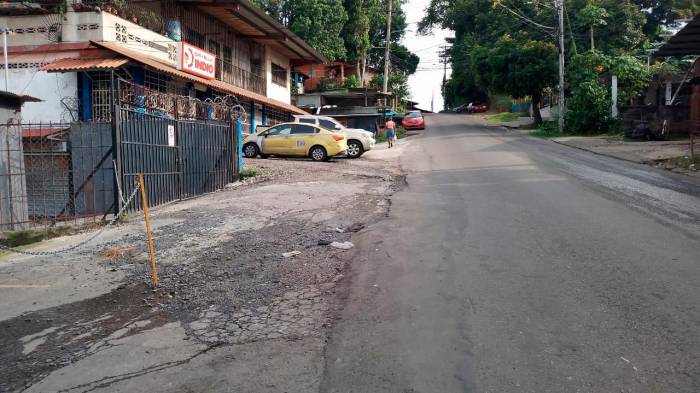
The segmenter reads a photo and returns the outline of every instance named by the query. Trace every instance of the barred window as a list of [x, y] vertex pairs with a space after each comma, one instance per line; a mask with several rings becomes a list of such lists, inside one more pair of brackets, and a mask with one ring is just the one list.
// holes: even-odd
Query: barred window
[[272, 82], [279, 85], [286, 87], [287, 85], [287, 69], [276, 64], [272, 63], [272, 67], [271, 71], [272, 77]]

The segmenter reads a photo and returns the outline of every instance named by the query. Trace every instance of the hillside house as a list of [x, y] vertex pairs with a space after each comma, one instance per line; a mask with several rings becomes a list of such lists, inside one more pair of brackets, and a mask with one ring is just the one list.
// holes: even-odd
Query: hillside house
[[[299, 94], [314, 92], [325, 89], [344, 88], [347, 77], [357, 74], [357, 66], [348, 62], [332, 62], [330, 63], [321, 63], [298, 65], [293, 68], [293, 72], [299, 76], [297, 90]], [[377, 73], [373, 69], [369, 68], [365, 71], [364, 80], [359, 87], [367, 87]]]

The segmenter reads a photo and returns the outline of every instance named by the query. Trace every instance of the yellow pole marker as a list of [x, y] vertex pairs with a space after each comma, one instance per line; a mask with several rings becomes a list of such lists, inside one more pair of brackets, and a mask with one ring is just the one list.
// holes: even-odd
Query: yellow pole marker
[[144, 217], [145, 221], [146, 228], [146, 232], [148, 241], [150, 258], [152, 274], [152, 283], [154, 288], [158, 288], [158, 276], [156, 266], [156, 262], [153, 239], [152, 239], [150, 218], [149, 216], [148, 205], [143, 174], [139, 174], [138, 179], [142, 201]]

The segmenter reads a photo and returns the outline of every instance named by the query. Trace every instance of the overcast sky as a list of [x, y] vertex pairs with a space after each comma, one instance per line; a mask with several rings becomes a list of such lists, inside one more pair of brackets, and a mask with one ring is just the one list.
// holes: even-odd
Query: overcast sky
[[[418, 55], [421, 59], [416, 73], [408, 78], [411, 92], [411, 99], [418, 102], [422, 109], [430, 109], [431, 99], [434, 92], [434, 106], [436, 111], [442, 110], [443, 100], [441, 94], [441, 85], [443, 77], [443, 70], [439, 55], [439, 47], [445, 43], [444, 38], [454, 35], [449, 31], [443, 30], [435, 30], [432, 35], [426, 36], [418, 35], [416, 31], [418, 22], [424, 15], [430, 0], [409, 0], [404, 8], [408, 25], [406, 34], [403, 43], [407, 48]], [[450, 76], [449, 63], [446, 76]]]

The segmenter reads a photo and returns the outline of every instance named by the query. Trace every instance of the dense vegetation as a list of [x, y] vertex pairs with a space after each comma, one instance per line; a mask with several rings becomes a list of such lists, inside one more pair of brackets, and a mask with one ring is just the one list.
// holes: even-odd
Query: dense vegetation
[[[389, 3], [385, 0], [256, 0], [258, 5], [310, 44], [331, 61], [344, 60], [355, 63], [358, 74], [347, 80], [346, 87], [356, 87], [365, 76], [360, 74], [369, 66], [382, 73], [384, 65], [384, 49], [386, 41], [386, 11]], [[408, 95], [407, 76], [415, 72], [420, 58], [399, 43], [404, 35], [407, 24], [403, 8], [404, 0], [395, 0], [393, 4], [391, 44], [391, 59], [392, 68], [389, 80], [390, 90], [404, 100]], [[381, 86], [382, 74], [374, 81], [372, 85]]]
[[[557, 17], [553, 0], [530, 0], [526, 2], [511, 0], [432, 0], [418, 29], [426, 33], [437, 27], [450, 29], [456, 32], [451, 52], [452, 74], [443, 93], [447, 107], [453, 107], [468, 101], [481, 100], [496, 94], [507, 94], [513, 97], [529, 96], [537, 104], [544, 93], [556, 89], [558, 81], [558, 48], [556, 36]], [[566, 94], [569, 98], [566, 119], [567, 126], [578, 132], [606, 131], [614, 124], [609, 117], [610, 100], [609, 75], [617, 75], [620, 92], [618, 96], [619, 104], [627, 104], [662, 73], [673, 73], [674, 68], [663, 62], [647, 66], [647, 51], [660, 40], [665, 28], [678, 18], [691, 16], [700, 11], [700, 4], [689, 0], [566, 0], [565, 33], [567, 76]], [[539, 113], [535, 111], [536, 121], [541, 121]]]

